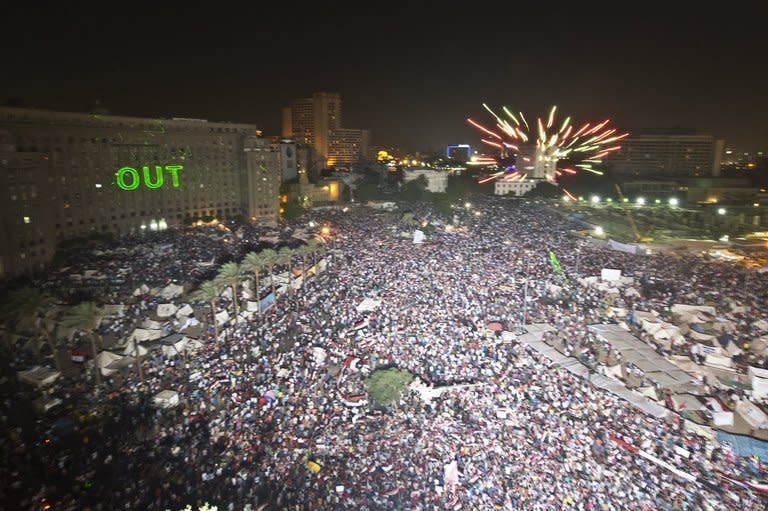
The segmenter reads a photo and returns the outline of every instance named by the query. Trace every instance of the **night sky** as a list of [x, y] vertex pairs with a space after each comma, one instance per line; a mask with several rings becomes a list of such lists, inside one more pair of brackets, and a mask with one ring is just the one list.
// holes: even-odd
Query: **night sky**
[[255, 123], [268, 134], [280, 134], [280, 109], [293, 98], [309, 96], [314, 90], [342, 93], [344, 127], [371, 129], [375, 145], [395, 145], [412, 150], [437, 148], [455, 142], [478, 143], [478, 135], [464, 123], [467, 116], [485, 120], [482, 102], [523, 110], [529, 118], [555, 104], [577, 122], [612, 118], [619, 129], [684, 127], [726, 138], [727, 145], [741, 151], [768, 150], [768, 8], [730, 3], [708, 11], [701, 2], [681, 8], [675, 1], [657, 7], [644, 3], [621, 4], [630, 14], [582, 2], [582, 9], [520, 8], [517, 2], [507, 2], [508, 9], [482, 11], [483, 3], [430, 3], [429, 7], [398, 9], [389, 4], [364, 8], [323, 7], [303, 12], [299, 2], [264, 8], [262, 2], [252, 2], [250, 8], [227, 2], [209, 3], [206, 9], [189, 3], [146, 8], [135, 2], [101, 3], [88, 8], [58, 3], [53, 7], [5, 7], [0, 37], [3, 77], [0, 81], [0, 103], [20, 97], [26, 106], [86, 112], [97, 98], [112, 114], [189, 117]]

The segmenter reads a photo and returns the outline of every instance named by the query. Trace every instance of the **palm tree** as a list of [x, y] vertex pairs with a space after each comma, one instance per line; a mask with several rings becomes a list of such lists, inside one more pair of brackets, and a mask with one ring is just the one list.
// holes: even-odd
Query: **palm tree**
[[230, 262], [225, 264], [220, 268], [215, 280], [217, 280], [222, 287], [229, 286], [232, 290], [235, 322], [237, 325], [239, 311], [238, 296], [238, 288], [240, 281], [243, 277], [243, 272], [238, 264], [234, 262]]
[[309, 252], [312, 256], [313, 267], [316, 263], [316, 257], [320, 250], [320, 248], [324, 243], [316, 238], [312, 238], [307, 243], [307, 247], [309, 248]]
[[274, 266], [277, 262], [277, 254], [275, 250], [270, 248], [262, 251], [261, 253], [263, 260], [264, 265], [266, 266], [269, 272], [270, 276], [271, 291], [273, 298], [276, 298], [275, 293], [275, 287], [273, 269]]
[[[54, 343], [49, 329], [50, 321], [46, 314], [55, 301], [53, 297], [34, 288], [24, 287], [9, 294], [8, 298], [0, 307], [0, 322], [9, 326], [13, 330], [24, 320], [28, 318], [36, 318], [35, 329], [38, 334], [34, 336], [34, 343], [35, 355], [39, 359], [42, 346], [47, 343], [54, 357], [54, 361], [58, 370], [60, 363], [56, 355]], [[44, 337], [43, 341], [40, 336]]]
[[258, 304], [259, 313], [261, 312], [260, 299], [261, 299], [260, 290], [260, 272], [264, 269], [265, 263], [262, 253], [250, 252], [245, 257], [241, 263], [241, 267], [243, 271], [253, 273], [255, 277], [255, 297]]
[[97, 384], [101, 384], [101, 374], [99, 366], [98, 368], [96, 335], [95, 331], [101, 321], [102, 317], [101, 312], [94, 302], [83, 302], [69, 309], [61, 321], [62, 326], [66, 328], [72, 328], [84, 332], [90, 340], [91, 345]]
[[215, 338], [217, 342], [219, 336], [218, 327], [216, 319], [217, 310], [216, 303], [221, 291], [219, 283], [214, 280], [210, 280], [208, 281], [204, 281], [199, 287], [191, 296], [192, 299], [198, 301], [204, 301], [210, 305], [215, 334]]
[[312, 250], [308, 245], [301, 245], [295, 250], [296, 254], [300, 256], [302, 264], [301, 266], [302, 286], [303, 288], [306, 284], [307, 277], [306, 272], [306, 256], [310, 254]]
[[292, 258], [294, 250], [287, 246], [284, 246], [279, 250], [278, 255], [281, 264], [287, 264], [288, 268], [288, 291], [289, 295], [293, 295], [292, 286]]

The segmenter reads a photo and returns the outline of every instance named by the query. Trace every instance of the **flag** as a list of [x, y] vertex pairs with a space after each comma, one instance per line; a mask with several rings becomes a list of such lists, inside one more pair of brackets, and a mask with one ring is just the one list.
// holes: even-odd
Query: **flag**
[[549, 252], [550, 261], [554, 271], [558, 274], [563, 275], [563, 271], [559, 262], [559, 261], [553, 251]]

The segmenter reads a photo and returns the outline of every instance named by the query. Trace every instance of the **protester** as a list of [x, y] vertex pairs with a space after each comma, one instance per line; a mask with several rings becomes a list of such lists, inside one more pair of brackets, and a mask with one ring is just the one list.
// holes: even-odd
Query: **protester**
[[[222, 328], [217, 340], [207, 324], [204, 349], [189, 357], [148, 356], [140, 378], [131, 368], [98, 386], [92, 381], [68, 381], [54, 392], [80, 409], [100, 407], [102, 420], [66, 438], [42, 422], [18, 434], [6, 428], [1, 499], [31, 510], [49, 502], [56, 509], [182, 509], [186, 504], [208, 502], [222, 509], [256, 508], [267, 501], [274, 509], [341, 510], [429, 510], [462, 509], [539, 510], [764, 509], [766, 501], [754, 490], [737, 482], [766, 479], [766, 460], [744, 459], [684, 429], [679, 418], [669, 422], [647, 416], [628, 403], [555, 365], [516, 338], [525, 323], [548, 322], [558, 329], [548, 336], [595, 370], [616, 351], [600, 351], [586, 326], [611, 320], [600, 291], [575, 285], [569, 300], [549, 300], [548, 285], [562, 281], [550, 264], [549, 251], [555, 252], [567, 274], [576, 265], [575, 243], [566, 220], [539, 205], [479, 198], [456, 213], [460, 224], [449, 230], [429, 205], [412, 206], [416, 219], [434, 222], [422, 246], [398, 235], [405, 228], [395, 215], [358, 208], [350, 212], [330, 211], [316, 214], [317, 225], [332, 225], [338, 251], [330, 250], [326, 271], [308, 280], [295, 294], [283, 294], [270, 309]], [[100, 297], [128, 302], [126, 315], [106, 324], [119, 338], [148, 316], [158, 300], [144, 295], [129, 299], [137, 285], [192, 281], [197, 263], [224, 256], [238, 258], [259, 232], [247, 231], [241, 239], [214, 231], [183, 230], [125, 240], [105, 257], [77, 263], [110, 274], [125, 266], [132, 280], [122, 285], [104, 285]], [[642, 257], [596, 248], [580, 255], [581, 274], [593, 275], [605, 266], [656, 278], [665, 285], [625, 304], [663, 308], [713, 289], [765, 315], [766, 277], [754, 274], [745, 288], [740, 279], [744, 271], [734, 265], [661, 255]], [[433, 387], [458, 385], [427, 404], [415, 390], [390, 407], [352, 406], [346, 397], [364, 392], [358, 370], [392, 366], [409, 371]], [[180, 406], [170, 410], [153, 409], [150, 398], [165, 388], [180, 393]], [[20, 389], [2, 403], [5, 425], [29, 393]], [[166, 243], [163, 254], [136, 258], [133, 246]], [[359, 312], [357, 306], [367, 297], [382, 302], [373, 312]], [[512, 336], [488, 335], [487, 324], [497, 322]], [[735, 335], [745, 341], [755, 334], [746, 320]], [[445, 467], [456, 462], [456, 481], [446, 481]], [[67, 292], [50, 278], [51, 291]]]

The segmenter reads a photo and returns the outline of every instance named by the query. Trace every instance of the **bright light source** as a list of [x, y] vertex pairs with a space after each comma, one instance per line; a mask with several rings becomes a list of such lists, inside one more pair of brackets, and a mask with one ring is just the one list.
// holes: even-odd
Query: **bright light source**
[[596, 204], [600, 202], [600, 197], [596, 195], [595, 195], [591, 197], [591, 202], [594, 204]]
[[611, 203], [613, 202], [612, 199], [613, 198], [607, 198], [606, 201], [607, 203]]
[[475, 213], [474, 211], [475, 216], [480, 216], [481, 214], [481, 212], [476, 210]]
[[347, 207], [345, 207], [341, 210], [344, 212], [348, 212], [349, 210], [349, 208]]
[[753, 203], [753, 207], [759, 207], [759, 203]]
[[313, 221], [309, 221], [308, 225], [311, 229], [312, 228], [316, 226], [316, 223]]
[[95, 183], [95, 188], [102, 188], [102, 184], [98, 183], [96, 185]]
[[639, 205], [645, 205], [646, 201], [645, 198], [641, 197], [639, 197], [636, 199], [636, 203]]
[[596, 226], [594, 232], [595, 230], [595, 235], [599, 236], [603, 236], [604, 234], [604, 229], [600, 226]]
[[669, 205], [673, 207], [675, 207], [679, 205], [679, 200], [675, 197], [673, 197], [669, 199]]
[[330, 234], [330, 228], [327, 226], [323, 226], [321, 230], [321, 232], [323, 235], [327, 235]]
[[724, 208], [718, 208], [717, 213], [720, 215], [725, 215], [726, 213], [726, 209]]
[[656, 200], [655, 198], [655, 203], [658, 204], [662, 203], [661, 202], [661, 200], [657, 198]]
[[625, 203], [629, 202], [629, 199], [627, 198], [623, 198], [623, 202]]
[[30, 217], [26, 216], [23, 217], [23, 222], [26, 224], [30, 224], [31, 222], [31, 221]]
[[471, 208], [471, 203], [469, 202], [465, 202], [464, 207], [467, 209]]

